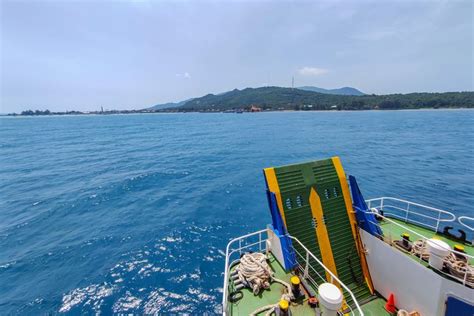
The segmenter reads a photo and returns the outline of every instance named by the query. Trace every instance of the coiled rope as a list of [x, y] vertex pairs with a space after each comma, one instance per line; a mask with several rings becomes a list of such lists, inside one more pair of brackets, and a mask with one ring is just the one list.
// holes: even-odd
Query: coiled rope
[[268, 289], [270, 286], [270, 281], [272, 277], [272, 272], [266, 261], [266, 256], [262, 253], [247, 253], [241, 257], [239, 265], [236, 269], [239, 278], [242, 283], [248, 287], [250, 287], [256, 296], [262, 289]]
[[411, 254], [412, 252], [415, 256], [420, 257], [424, 260], [428, 260], [429, 258], [429, 253], [428, 249], [426, 245], [426, 242], [420, 239], [413, 242], [412, 247]]
[[[265, 254], [261, 253], [246, 253], [240, 258], [240, 262], [236, 269], [239, 280], [246, 286], [251, 288], [255, 296], [263, 289], [269, 289], [271, 282], [276, 282], [286, 286], [286, 293], [282, 294], [281, 299], [290, 301], [292, 297], [292, 292], [290, 284], [273, 276], [273, 273], [266, 260], [267, 258]], [[261, 307], [249, 315], [256, 315], [265, 311], [267, 311], [266, 315], [273, 313], [278, 304], [272, 304]]]
[[444, 262], [451, 274], [455, 276], [460, 279], [465, 279], [467, 285], [474, 288], [474, 266], [473, 266], [467, 262], [467, 258], [459, 259], [454, 253], [450, 253], [444, 260]]

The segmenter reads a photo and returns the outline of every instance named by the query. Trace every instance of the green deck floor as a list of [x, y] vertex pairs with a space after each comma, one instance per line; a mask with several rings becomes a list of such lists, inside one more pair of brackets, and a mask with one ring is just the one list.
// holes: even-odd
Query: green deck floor
[[[248, 315], [260, 307], [277, 303], [280, 299], [283, 292], [284, 294], [284, 286], [278, 283], [273, 283], [270, 289], [262, 292], [258, 296], [254, 296], [251, 290], [247, 289], [243, 289], [243, 298], [237, 302], [229, 305], [230, 309], [230, 315]], [[365, 314], [369, 316], [374, 315], [389, 315], [384, 308], [385, 300], [382, 298], [377, 298], [365, 304], [361, 307]], [[275, 274], [276, 278], [283, 280], [289, 283], [292, 275], [290, 273], [286, 273], [279, 263], [272, 255], [270, 255], [269, 264]], [[302, 304], [292, 304], [290, 307], [293, 315], [309, 315], [314, 316], [315, 314], [314, 310], [309, 307], [307, 303], [307, 299], [305, 299]], [[264, 316], [264, 313], [259, 314]], [[235, 268], [234, 266], [231, 271]]]
[[386, 311], [384, 307], [386, 303], [385, 299], [379, 297], [379, 298], [370, 301], [362, 306], [361, 307], [362, 311], [363, 311], [365, 316], [375, 316], [392, 315]]
[[[396, 219], [391, 218], [389, 219], [399, 224], [404, 226], [413, 231], [418, 233], [427, 238], [431, 238], [435, 236], [449, 244], [452, 247], [457, 244], [462, 244], [464, 247], [466, 253], [470, 255], [474, 255], [474, 249], [473, 245], [463, 244], [458, 241], [455, 241], [446, 237], [445, 235], [437, 233], [429, 229], [425, 228]], [[390, 221], [381, 221], [380, 225], [386, 238], [391, 238], [391, 240], [401, 240], [401, 234], [406, 232], [410, 234], [410, 239], [412, 242], [421, 238], [399, 226], [389, 222]], [[472, 258], [469, 263], [474, 263]]]
[[[278, 283], [273, 283], [269, 290], [262, 291], [259, 296], [255, 296], [250, 289], [246, 288], [242, 290], [243, 294], [243, 298], [237, 302], [230, 305], [230, 315], [249, 315], [257, 309], [267, 305], [278, 303], [284, 291], [284, 286]], [[290, 283], [291, 274], [285, 272], [284, 270], [275, 258], [271, 254], [268, 262], [275, 274], [275, 277], [284, 281]], [[297, 305], [293, 305], [290, 307], [294, 315], [310, 315], [314, 316], [314, 312], [304, 301], [304, 304]]]

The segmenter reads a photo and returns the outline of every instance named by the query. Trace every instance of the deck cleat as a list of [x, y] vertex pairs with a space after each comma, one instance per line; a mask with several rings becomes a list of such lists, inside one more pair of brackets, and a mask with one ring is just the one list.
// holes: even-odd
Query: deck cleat
[[280, 300], [280, 301], [275, 309], [275, 312], [276, 316], [291, 316], [291, 312], [289, 308], [289, 302], [286, 300], [284, 299]]
[[410, 237], [410, 235], [406, 232], [401, 235], [402, 239], [402, 244], [405, 249], [407, 249], [411, 250]]
[[464, 246], [457, 244], [455, 245], [454, 246], [454, 250], [460, 252], [465, 253], [465, 249]]
[[458, 260], [464, 262], [468, 262], [468, 258], [464, 255], [462, 255], [466, 253], [465, 250], [464, 246], [458, 244], [454, 245], [453, 249], [459, 253], [453, 253], [453, 254], [457, 261]]
[[405, 251], [410, 252], [411, 252], [412, 248], [412, 244], [410, 240], [410, 236], [406, 231], [399, 236], [403, 239], [399, 240], [396, 240], [394, 241], [395, 245]]
[[299, 277], [297, 276], [292, 276], [290, 279], [292, 294], [292, 301], [296, 301], [304, 299], [305, 295], [301, 290], [300, 284], [301, 286], [301, 281]]

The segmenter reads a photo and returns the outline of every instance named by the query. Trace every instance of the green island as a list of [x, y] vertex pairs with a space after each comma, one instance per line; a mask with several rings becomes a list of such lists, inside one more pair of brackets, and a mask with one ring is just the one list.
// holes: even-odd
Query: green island
[[337, 110], [341, 111], [350, 110], [393, 110], [455, 108], [474, 108], [474, 92], [469, 91], [463, 92], [421, 93], [377, 95], [373, 94], [365, 94], [355, 89], [346, 87], [342, 89], [352, 89], [358, 92], [351, 94], [341, 94], [316, 92], [314, 87], [291, 88], [279, 87], [262, 87], [258, 88], [235, 89], [221, 94], [208, 94], [204, 96], [190, 99], [176, 103], [168, 103], [137, 110], [116, 110], [83, 112], [79, 111], [61, 112], [56, 112], [33, 110], [24, 111], [19, 114], [14, 113], [8, 114], [13, 116], [58, 115], [115, 114], [185, 112], [249, 112], [272, 111], [318, 111]]

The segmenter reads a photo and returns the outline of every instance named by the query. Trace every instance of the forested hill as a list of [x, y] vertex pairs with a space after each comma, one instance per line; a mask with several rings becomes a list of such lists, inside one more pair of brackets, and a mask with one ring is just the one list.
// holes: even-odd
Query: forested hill
[[311, 86], [305, 86], [301, 87], [297, 87], [297, 89], [316, 92], [328, 94], [345, 95], [353, 95], [357, 96], [364, 95], [366, 94], [364, 93], [359, 90], [355, 88], [350, 87], [346, 87], [334, 89], [327, 89]]
[[248, 109], [253, 105], [263, 109], [276, 110], [328, 110], [332, 109], [347, 110], [392, 109], [450, 108], [474, 108], [474, 92], [419, 93], [380, 95], [361, 95], [363, 96], [325, 94], [297, 89], [277, 87], [263, 87], [259, 88], [248, 88], [241, 90], [236, 89], [220, 95], [209, 94], [199, 98], [195, 98], [174, 109], [180, 111], [222, 111], [236, 109]]

